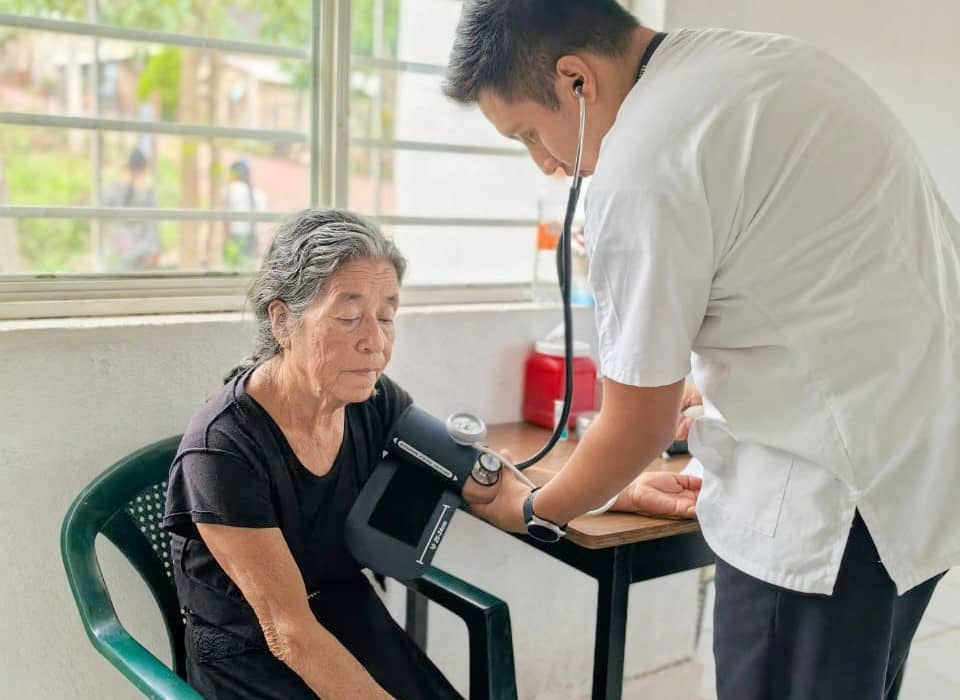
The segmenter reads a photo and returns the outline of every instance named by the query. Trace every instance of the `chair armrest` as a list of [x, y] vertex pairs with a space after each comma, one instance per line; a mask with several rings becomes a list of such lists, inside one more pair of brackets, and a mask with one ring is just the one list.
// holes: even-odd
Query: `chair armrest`
[[455, 576], [431, 566], [423, 577], [405, 585], [461, 617], [481, 615], [500, 608], [506, 609], [507, 605], [504, 601]]
[[85, 493], [81, 493], [69, 510], [61, 530], [61, 553], [69, 585], [74, 597], [83, 626], [94, 647], [114, 666], [148, 697], [157, 700], [203, 700], [201, 695], [131, 636], [120, 623], [95, 556], [94, 547], [97, 531], [92, 518], [85, 517], [84, 509], [87, 505]]
[[430, 568], [422, 578], [407, 584], [409, 588], [456, 614], [467, 624], [469, 638], [470, 700], [517, 700], [517, 693], [509, 609], [506, 602], [454, 576], [436, 568]]
[[118, 622], [106, 628], [90, 629], [90, 636], [95, 646], [102, 655], [148, 697], [157, 700], [203, 700], [202, 696], [154, 655], [134, 639]]

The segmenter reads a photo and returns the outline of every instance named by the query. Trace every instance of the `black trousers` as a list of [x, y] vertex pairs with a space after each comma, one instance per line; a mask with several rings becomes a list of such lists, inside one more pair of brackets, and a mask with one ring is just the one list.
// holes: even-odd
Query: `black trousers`
[[904, 665], [916, 628], [943, 573], [898, 596], [861, 518], [857, 513], [845, 550], [833, 595], [804, 594], [780, 588], [755, 579], [717, 558], [715, 583], [714, 644], [718, 700], [885, 700]]

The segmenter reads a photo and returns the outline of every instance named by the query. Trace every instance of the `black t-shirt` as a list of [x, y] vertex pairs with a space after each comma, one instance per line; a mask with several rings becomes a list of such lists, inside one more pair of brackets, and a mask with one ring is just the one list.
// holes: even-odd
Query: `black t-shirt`
[[245, 389], [251, 370], [228, 382], [189, 423], [170, 471], [163, 527], [173, 532], [172, 550], [178, 595], [188, 614], [188, 669], [191, 682], [208, 697], [233, 697], [229, 688], [240, 688], [246, 697], [312, 697], [303, 682], [268, 653], [259, 623], [237, 587], [216, 562], [197, 532], [196, 523], [280, 529], [304, 578], [314, 614], [394, 697], [459, 697], [433, 665], [394, 622], [347, 549], [344, 537], [344, 522], [364, 483], [380, 460], [392, 424], [411, 403], [410, 395], [384, 375], [377, 384], [377, 394], [364, 402], [346, 406], [343, 442], [328, 474], [316, 476], [300, 463], [278, 425]]

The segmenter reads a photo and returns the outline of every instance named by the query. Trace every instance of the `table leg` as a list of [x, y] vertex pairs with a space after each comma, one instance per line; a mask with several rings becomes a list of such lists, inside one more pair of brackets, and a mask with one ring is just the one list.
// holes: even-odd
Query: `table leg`
[[906, 661], [905, 659], [891, 687], [890, 691], [886, 695], [885, 700], [898, 700], [903, 682], [906, 669]]
[[426, 652], [427, 645], [428, 599], [413, 589], [407, 588], [406, 596], [405, 628], [408, 634], [414, 641], [420, 649]]
[[592, 700], [620, 700], [622, 694], [628, 599], [631, 572], [628, 551], [617, 546], [611, 553], [609, 566], [598, 578], [598, 595]]

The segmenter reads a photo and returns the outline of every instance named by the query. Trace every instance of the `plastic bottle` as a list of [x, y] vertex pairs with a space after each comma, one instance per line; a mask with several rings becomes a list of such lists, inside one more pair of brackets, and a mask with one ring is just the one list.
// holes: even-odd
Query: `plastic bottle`
[[572, 269], [571, 304], [578, 306], [593, 307], [594, 301], [591, 288], [589, 284], [589, 262], [581, 227], [579, 236], [575, 233], [572, 242], [571, 258]]
[[[556, 249], [561, 233], [569, 195], [570, 181], [560, 168], [550, 178], [540, 193], [538, 200], [538, 219], [532, 289], [534, 301], [542, 303], [561, 303], [556, 265]], [[577, 256], [577, 240], [582, 241], [583, 221], [583, 197], [581, 197], [573, 223], [573, 234], [572, 259]], [[571, 290], [571, 299], [578, 287], [575, 283]], [[577, 261], [573, 261], [574, 271], [578, 269]]]

